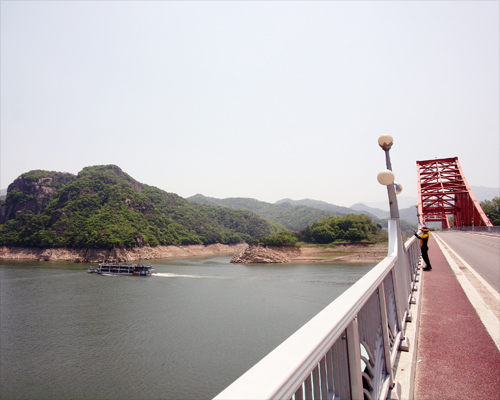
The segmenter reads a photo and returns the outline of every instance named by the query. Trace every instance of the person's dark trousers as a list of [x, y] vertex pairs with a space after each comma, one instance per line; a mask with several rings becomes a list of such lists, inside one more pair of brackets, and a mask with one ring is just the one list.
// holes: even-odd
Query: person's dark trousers
[[421, 247], [421, 251], [422, 257], [425, 263], [426, 263], [426, 267], [427, 269], [431, 269], [432, 268], [431, 265], [428, 255], [428, 248], [426, 247]]

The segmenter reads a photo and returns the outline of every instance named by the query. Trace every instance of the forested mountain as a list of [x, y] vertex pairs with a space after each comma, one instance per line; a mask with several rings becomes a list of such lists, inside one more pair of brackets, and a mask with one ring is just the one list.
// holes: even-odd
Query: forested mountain
[[287, 203], [294, 205], [298, 205], [302, 206], [313, 207], [322, 210], [329, 211], [337, 215], [341, 215], [353, 213], [358, 214], [364, 214], [376, 219], [376, 216], [364, 211], [359, 211], [351, 208], [340, 206], [325, 202], [311, 199], [294, 200], [286, 198], [278, 201], [277, 200], [276, 204]]
[[35, 170], [22, 175], [9, 186], [7, 196], [0, 204], [0, 245], [49, 247], [102, 248], [165, 245], [225, 243], [235, 243], [271, 235], [285, 229], [282, 225], [270, 222], [247, 210], [233, 210], [226, 208], [191, 203], [179, 196], [138, 182], [114, 165], [86, 167], [77, 175], [48, 171]]
[[[335, 205], [321, 201], [313, 200], [309, 199], [297, 200], [284, 199], [277, 202], [278, 203], [283, 203], [287, 202], [291, 204], [312, 207], [333, 212], [336, 215], [358, 214], [362, 215], [363, 214], [372, 218], [374, 222], [386, 227], [387, 227], [387, 221], [390, 217], [390, 212], [379, 209], [369, 207], [361, 203], [357, 203], [349, 208]], [[415, 207], [410, 207], [405, 209], [400, 209], [400, 215], [401, 223], [408, 229], [416, 228], [417, 220], [416, 211]], [[416, 226], [412, 226], [413, 223]]]
[[[284, 201], [275, 204], [264, 202], [249, 198], [234, 198], [218, 199], [204, 196], [200, 194], [187, 198], [190, 202], [208, 205], [215, 205], [225, 207], [232, 209], [243, 209], [251, 211], [262, 217], [280, 224], [293, 231], [299, 231], [309, 225], [323, 218], [334, 216], [342, 215], [341, 213], [304, 205], [294, 205]], [[346, 209], [349, 213], [353, 210]]]
[[362, 203], [357, 203], [353, 205], [350, 208], [359, 212], [362, 212], [367, 214], [368, 215], [372, 215], [380, 219], [385, 219], [390, 218], [390, 214], [389, 211], [383, 210], [378, 208], [370, 207]]
[[255, 199], [238, 197], [233, 198], [219, 199], [205, 196], [201, 194], [198, 194], [185, 199], [189, 201], [195, 203], [208, 205], [226, 207], [232, 209], [243, 209], [251, 211], [256, 213], [263, 212], [274, 205], [271, 203], [263, 202]]
[[[313, 223], [332, 216], [344, 216], [350, 214], [366, 215], [372, 219], [375, 224], [378, 224], [385, 228], [387, 227], [387, 219], [390, 218], [389, 212], [377, 209], [371, 209], [361, 204], [358, 210], [353, 209], [311, 199], [297, 200], [283, 199], [273, 204], [249, 198], [232, 198], [220, 199], [208, 197], [198, 194], [186, 199], [192, 202], [209, 205], [214, 205], [236, 209], [244, 209], [252, 211], [261, 216], [267, 219], [281, 224], [291, 230], [296, 232], [300, 231]], [[404, 232], [406, 229], [411, 231], [416, 228], [417, 220], [415, 207], [411, 207], [407, 209], [400, 210], [401, 224]], [[364, 207], [369, 210], [374, 211], [375, 215], [368, 211], [364, 211]]]
[[[318, 208], [324, 210], [332, 211], [338, 215], [343, 215], [352, 213], [357, 214], [363, 214], [368, 216], [375, 220], [385, 220], [390, 218], [390, 212], [377, 208], [370, 207], [361, 203], [357, 203], [350, 207], [343, 207], [320, 201], [308, 199], [298, 200], [283, 199], [277, 202], [278, 203], [287, 202], [296, 205], [301, 205]], [[411, 207], [400, 209], [400, 219], [411, 224], [417, 224], [416, 208], [412, 205]]]

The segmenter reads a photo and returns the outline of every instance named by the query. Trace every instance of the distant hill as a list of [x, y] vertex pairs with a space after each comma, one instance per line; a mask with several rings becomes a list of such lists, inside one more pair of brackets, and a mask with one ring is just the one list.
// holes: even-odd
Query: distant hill
[[235, 197], [233, 198], [219, 199], [205, 196], [201, 194], [198, 194], [185, 199], [194, 203], [209, 205], [214, 206], [226, 207], [232, 209], [243, 209], [251, 211], [257, 213], [260, 211], [265, 210], [272, 206], [272, 203], [268, 203], [260, 201], [255, 199], [249, 198]]
[[[356, 208], [362, 205], [369, 208], [378, 209], [389, 212], [389, 203], [387, 199], [382, 201], [374, 202], [363, 202], [357, 203], [351, 206], [351, 208]], [[398, 205], [399, 209], [409, 208], [415, 205], [418, 201], [416, 197], [404, 196], [398, 195], [397, 197], [398, 201]]]
[[10, 185], [6, 199], [0, 202], [0, 245], [41, 247], [103, 248], [190, 244], [235, 243], [268, 236], [284, 230], [284, 226], [268, 221], [249, 210], [238, 210], [191, 203], [179, 196], [138, 182], [115, 165], [104, 165], [84, 168], [78, 175], [49, 171], [36, 170], [23, 174]]
[[[375, 223], [379, 223], [384, 227], [388, 223], [380, 220], [389, 218], [389, 213], [381, 210], [374, 209], [381, 217], [368, 211], [362, 210], [357, 210], [328, 203], [321, 201], [309, 199], [298, 200], [284, 199], [278, 201], [274, 204], [260, 201], [250, 198], [230, 198], [220, 199], [208, 197], [200, 194], [187, 198], [188, 202], [189, 201], [201, 204], [226, 207], [234, 209], [243, 209], [251, 211], [271, 221], [279, 223], [283, 225], [288, 229], [297, 232], [318, 221], [324, 218], [334, 216], [343, 216], [349, 214], [366, 215], [373, 219]], [[416, 216], [414, 219], [416, 225]]]
[[[276, 203], [285, 204], [287, 203], [296, 205], [311, 206], [334, 212], [338, 216], [343, 216], [349, 214], [363, 214], [372, 218], [374, 223], [386, 228], [388, 224], [387, 220], [390, 216], [389, 212], [373, 208], [373, 209], [364, 205], [360, 204], [359, 209], [349, 208], [335, 205], [321, 201], [309, 199], [298, 200], [283, 199]], [[416, 210], [414, 206], [400, 211], [401, 224], [403, 231], [412, 230], [416, 227], [417, 223]]]
[[411, 207], [400, 209], [400, 219], [414, 224], [418, 224], [417, 214], [417, 210], [415, 206], [411, 206]]
[[[362, 213], [358, 211], [351, 208], [340, 206], [325, 202], [311, 199], [294, 200], [288, 198], [277, 201], [275, 204], [288, 203], [295, 205], [300, 205], [310, 207], [312, 207], [323, 210], [330, 211], [338, 215], [342, 215], [351, 213], [360, 214]], [[368, 214], [364, 211], [363, 213], [371, 217], [377, 217], [373, 214]]]
[[[188, 201], [201, 204], [210, 205], [215, 205], [232, 209], [249, 210], [266, 219], [283, 225], [288, 229], [294, 231], [299, 231], [309, 225], [324, 218], [342, 214], [340, 213], [302, 205], [295, 205], [288, 202], [276, 203], [275, 204], [264, 202], [249, 198], [234, 198], [218, 199], [204, 196], [198, 193], [197, 195], [187, 198]], [[345, 209], [351, 212], [353, 210]]]
[[379, 208], [369, 207], [368, 205], [361, 203], [357, 203], [349, 207], [352, 209], [359, 212], [365, 212], [370, 213], [370, 214], [375, 216], [376, 218], [385, 219], [390, 217], [390, 215], [389, 211], [386, 211]]

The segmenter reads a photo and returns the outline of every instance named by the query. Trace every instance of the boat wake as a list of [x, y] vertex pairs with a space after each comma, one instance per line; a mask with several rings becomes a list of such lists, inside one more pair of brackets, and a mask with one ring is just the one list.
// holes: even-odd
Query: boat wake
[[215, 276], [195, 275], [180, 274], [170, 273], [156, 273], [152, 276], [156, 277], [171, 278], [181, 278], [202, 279], [230, 279], [230, 277], [219, 276]]

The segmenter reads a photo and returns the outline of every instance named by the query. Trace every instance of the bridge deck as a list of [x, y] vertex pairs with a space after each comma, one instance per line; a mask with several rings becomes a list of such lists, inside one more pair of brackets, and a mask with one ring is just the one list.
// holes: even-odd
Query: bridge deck
[[434, 238], [430, 242], [429, 257], [433, 267], [432, 271], [423, 271], [422, 299], [414, 396], [417, 400], [454, 399], [498, 399], [500, 391], [500, 352], [479, 317], [476, 311], [469, 301], [456, 276]]

